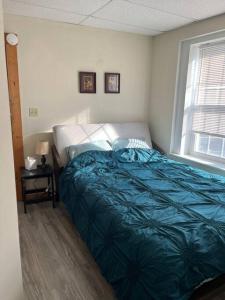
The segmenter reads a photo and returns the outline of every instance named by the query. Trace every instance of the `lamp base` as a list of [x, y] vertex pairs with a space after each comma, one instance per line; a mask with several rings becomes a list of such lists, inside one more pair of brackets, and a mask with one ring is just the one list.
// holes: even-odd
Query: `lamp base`
[[46, 168], [46, 159], [45, 155], [42, 155], [41, 159], [41, 163], [40, 167], [42, 168]]

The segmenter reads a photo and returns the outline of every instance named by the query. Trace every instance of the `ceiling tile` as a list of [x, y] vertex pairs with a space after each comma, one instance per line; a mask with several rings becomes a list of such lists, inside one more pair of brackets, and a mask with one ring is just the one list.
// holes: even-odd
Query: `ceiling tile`
[[94, 16], [113, 21], [117, 22], [121, 22], [125, 24], [137, 26], [147, 28], [151, 28], [152, 30], [165, 31], [169, 30], [173, 28], [178, 27], [191, 22], [192, 20], [185, 18], [173, 15], [149, 8], [130, 3], [126, 1], [118, 0], [114, 0], [116, 1], [111, 2], [106, 6], [99, 10]]
[[216, 15], [221, 14], [225, 12], [225, 0], [196, 0], [192, 1], [188, 0], [136, 0], [128, 0], [128, 2], [134, 3], [148, 7], [158, 9], [162, 11], [167, 12], [186, 17], [197, 19], [202, 19]]
[[91, 14], [106, 4], [110, 0], [13, 0], [16, 2], [26, 3], [31, 5], [40, 6], [48, 8], [52, 8], [59, 9], [65, 11], [74, 12], [78, 14], [86, 15], [90, 15]]
[[4, 0], [4, 9], [6, 13], [25, 16], [35, 17], [63, 22], [77, 24], [84, 21], [84, 25], [103, 28], [107, 28], [120, 31], [125, 31], [150, 35], [154, 35], [161, 32], [170, 30], [185, 25], [194, 21], [220, 14], [225, 13], [225, 0]]
[[80, 23], [85, 17], [74, 13], [69, 13], [53, 9], [46, 8], [29, 5], [7, 0], [9, 1], [4, 1], [4, 12], [10, 14], [14, 14], [24, 16], [36, 17], [39, 18], [63, 22], [76, 24]]
[[89, 17], [89, 18], [82, 22], [81, 25], [85, 25], [100, 28], [110, 29], [113, 30], [127, 32], [137, 33], [150, 36], [159, 34], [160, 32], [145, 28], [135, 26], [127, 25], [116, 22], [109, 21], [104, 19], [100, 19], [95, 17]]

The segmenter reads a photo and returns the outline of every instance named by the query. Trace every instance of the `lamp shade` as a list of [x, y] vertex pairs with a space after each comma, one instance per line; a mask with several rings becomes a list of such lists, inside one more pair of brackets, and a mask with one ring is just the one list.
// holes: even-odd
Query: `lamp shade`
[[49, 152], [49, 142], [47, 141], [39, 141], [36, 145], [36, 154], [39, 155], [47, 155]]

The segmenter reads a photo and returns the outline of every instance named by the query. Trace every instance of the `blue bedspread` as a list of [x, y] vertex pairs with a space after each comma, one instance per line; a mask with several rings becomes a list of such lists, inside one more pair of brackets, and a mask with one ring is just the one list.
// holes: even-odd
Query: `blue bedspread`
[[181, 300], [188, 299], [192, 292], [200, 283], [209, 278], [214, 278], [225, 272], [225, 179], [168, 159], [154, 150], [134, 149], [123, 149], [117, 152], [111, 151], [107, 152], [91, 151], [81, 154], [70, 162], [62, 174], [60, 184], [60, 195], [72, 217], [73, 221], [89, 248], [104, 276], [113, 287], [119, 299], [133, 299], [137, 300], [154, 299], [167, 300], [171, 299]]

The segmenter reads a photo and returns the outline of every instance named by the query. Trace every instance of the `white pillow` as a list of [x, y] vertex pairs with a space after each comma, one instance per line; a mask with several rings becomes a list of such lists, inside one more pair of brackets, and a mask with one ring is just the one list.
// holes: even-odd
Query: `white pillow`
[[112, 148], [108, 140], [100, 140], [98, 141], [74, 145], [72, 145], [67, 148], [68, 160], [70, 160], [77, 156], [78, 155], [84, 152], [97, 150], [98, 151], [108, 151], [112, 150]]
[[128, 139], [117, 138], [112, 144], [112, 149], [115, 151], [117, 151], [124, 148], [138, 148], [147, 149], [151, 149], [148, 144], [144, 140], [136, 138], [126, 138]]

